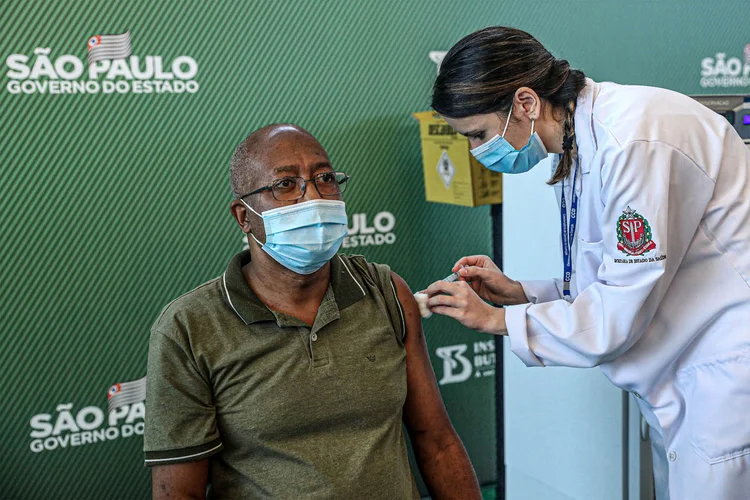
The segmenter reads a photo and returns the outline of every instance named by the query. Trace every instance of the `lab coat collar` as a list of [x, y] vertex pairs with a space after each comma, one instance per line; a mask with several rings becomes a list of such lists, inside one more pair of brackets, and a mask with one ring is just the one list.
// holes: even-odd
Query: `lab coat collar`
[[598, 84], [589, 78], [586, 78], [586, 85], [577, 98], [576, 109], [574, 114], [575, 126], [576, 142], [581, 160], [581, 173], [588, 173], [591, 168], [591, 161], [595, 153], [597, 148], [593, 125], [593, 105], [599, 90]]

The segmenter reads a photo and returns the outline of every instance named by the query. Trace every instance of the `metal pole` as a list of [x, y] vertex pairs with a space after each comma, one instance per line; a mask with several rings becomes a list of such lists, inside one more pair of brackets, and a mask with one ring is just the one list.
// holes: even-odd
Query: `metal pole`
[[[496, 364], [495, 371], [496, 445], [496, 463], [497, 473], [496, 486], [496, 500], [506, 500], [505, 444], [504, 419], [504, 341], [502, 336], [495, 336], [495, 348]], [[503, 266], [502, 259], [502, 204], [496, 204], [491, 206], [493, 257], [494, 261], [502, 270]]]

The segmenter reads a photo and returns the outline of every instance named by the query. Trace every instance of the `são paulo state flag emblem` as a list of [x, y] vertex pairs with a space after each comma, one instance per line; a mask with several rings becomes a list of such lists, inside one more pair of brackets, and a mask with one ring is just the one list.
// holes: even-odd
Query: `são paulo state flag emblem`
[[639, 256], [651, 250], [655, 249], [656, 245], [652, 238], [652, 233], [651, 228], [647, 220], [640, 214], [628, 206], [619, 218], [617, 222], [617, 234], [618, 242], [617, 249], [630, 256]]

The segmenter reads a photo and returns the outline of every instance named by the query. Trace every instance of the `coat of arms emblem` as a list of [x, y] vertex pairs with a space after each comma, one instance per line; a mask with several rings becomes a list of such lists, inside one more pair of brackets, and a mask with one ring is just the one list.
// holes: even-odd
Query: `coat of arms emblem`
[[644, 217], [628, 206], [618, 220], [617, 225], [618, 249], [627, 255], [638, 256], [654, 249], [656, 245], [652, 239], [652, 232], [649, 223]]

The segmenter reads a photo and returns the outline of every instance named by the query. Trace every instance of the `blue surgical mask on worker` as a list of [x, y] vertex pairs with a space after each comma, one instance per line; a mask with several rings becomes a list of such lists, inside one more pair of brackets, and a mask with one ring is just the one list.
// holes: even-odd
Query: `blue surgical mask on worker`
[[347, 227], [347, 218], [344, 201], [334, 200], [313, 200], [263, 211], [260, 215], [241, 199], [248, 209], [263, 219], [266, 236], [265, 244], [260, 243], [251, 232], [251, 235], [264, 251], [280, 264], [298, 274], [307, 275], [317, 271], [336, 254], [348, 232]]
[[512, 110], [511, 106], [502, 135], [496, 135], [485, 143], [471, 150], [472, 155], [484, 166], [491, 170], [507, 174], [514, 174], [526, 172], [547, 157], [548, 153], [539, 135], [534, 132], [534, 119], [531, 123], [531, 135], [526, 145], [521, 150], [516, 150], [504, 137], [507, 130]]

